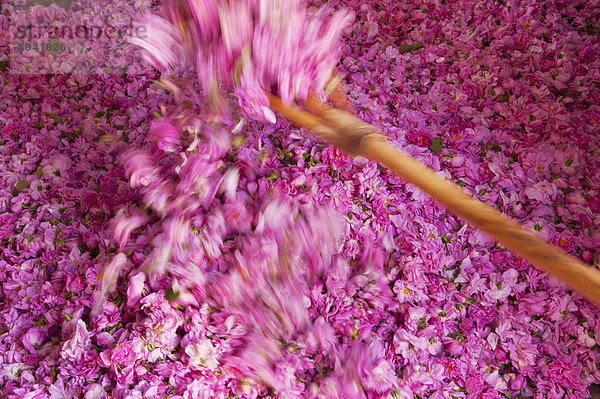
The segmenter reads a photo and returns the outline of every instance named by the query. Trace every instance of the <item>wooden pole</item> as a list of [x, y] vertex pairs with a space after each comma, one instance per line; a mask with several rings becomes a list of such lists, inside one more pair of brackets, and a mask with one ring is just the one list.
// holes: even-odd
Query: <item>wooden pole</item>
[[366, 144], [365, 156], [378, 161], [403, 178], [418, 187], [440, 203], [471, 224], [489, 235], [515, 253], [564, 282], [568, 286], [600, 305], [600, 271], [584, 264], [576, 258], [555, 247], [490, 206], [466, 194], [460, 187], [448, 180], [440, 177], [431, 169], [388, 144], [380, 140], [367, 140]]
[[[585, 264], [576, 258], [555, 247], [490, 206], [465, 193], [460, 187], [448, 180], [437, 175], [436, 172], [381, 139], [366, 137], [361, 155], [374, 160], [387, 167], [395, 173], [416, 186], [469, 223], [483, 231], [515, 253], [564, 282], [568, 286], [582, 294], [600, 306], [600, 271]], [[297, 107], [284, 104], [278, 97], [269, 94], [272, 109], [300, 126], [311, 130], [322, 124], [320, 118]], [[306, 101], [306, 106], [318, 115], [328, 108], [312, 97]]]

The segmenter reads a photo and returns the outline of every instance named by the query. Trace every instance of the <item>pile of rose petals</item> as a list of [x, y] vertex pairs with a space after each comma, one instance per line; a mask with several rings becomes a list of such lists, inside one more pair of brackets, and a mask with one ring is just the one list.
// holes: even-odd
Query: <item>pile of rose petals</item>
[[146, 58], [157, 68], [170, 71], [182, 65], [191, 66], [195, 71], [204, 96], [215, 106], [220, 114], [226, 113], [222, 91], [231, 88], [244, 115], [253, 119], [275, 122], [275, 114], [268, 108], [269, 102], [265, 92], [274, 89], [287, 103], [296, 99], [305, 100], [310, 89], [322, 93], [340, 56], [339, 39], [342, 32], [353, 20], [353, 14], [345, 8], [334, 11], [331, 7], [307, 8], [303, 0], [188, 0], [184, 1], [163, 1], [160, 14], [148, 14], [145, 19], [148, 34], [145, 38], [134, 37], [129, 41], [145, 49]]
[[[202, 99], [208, 90], [195, 62], [161, 73], [144, 63], [142, 51], [104, 52], [104, 37], [92, 44], [106, 65], [127, 65], [127, 75], [11, 75], [7, 48], [0, 55], [0, 188], [0, 394], [8, 398], [308, 398], [534, 398], [589, 397], [588, 385], [600, 382], [598, 342], [600, 323], [597, 307], [502, 248], [375, 163], [351, 158], [279, 120], [274, 123], [251, 122], [235, 130], [238, 115], [213, 119]], [[594, 266], [598, 265], [600, 197], [600, 62], [599, 7], [594, 1], [350, 1], [333, 0], [296, 6], [311, 19], [350, 8], [356, 17], [334, 52], [359, 117], [380, 127], [396, 145], [551, 242]], [[158, 10], [152, 3], [75, 1], [68, 13], [53, 6], [32, 8], [35, 18], [68, 18], [75, 25], [91, 15], [128, 21]], [[242, 87], [214, 73], [225, 105]], [[187, 41], [174, 41], [174, 61], [188, 60]], [[283, 80], [271, 73], [261, 88]], [[270, 64], [250, 61], [248, 72]], [[0, 22], [5, 33], [11, 22], [3, 13]], [[242, 102], [247, 117], [264, 119], [251, 111]]]

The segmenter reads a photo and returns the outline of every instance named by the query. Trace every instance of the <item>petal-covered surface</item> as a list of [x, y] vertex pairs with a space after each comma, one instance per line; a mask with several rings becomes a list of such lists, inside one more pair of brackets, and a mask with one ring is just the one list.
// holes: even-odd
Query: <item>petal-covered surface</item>
[[[0, 381], [0, 396], [8, 398], [299, 398], [406, 398], [589, 397], [588, 385], [600, 382], [598, 344], [600, 321], [597, 308], [448, 213], [410, 185], [364, 158], [352, 159], [282, 121], [239, 123], [237, 112], [224, 112], [241, 104], [247, 117], [273, 121], [259, 89], [276, 83], [283, 98], [304, 97], [309, 86], [325, 85], [332, 64], [345, 74], [350, 100], [361, 118], [380, 127], [396, 145], [561, 248], [597, 267], [599, 259], [600, 167], [599, 8], [595, 1], [341, 1], [290, 2], [288, 12], [276, 1], [189, 1], [189, 15], [184, 8], [162, 9], [164, 20], [155, 26], [163, 47], [144, 42], [159, 73], [144, 64], [144, 51], [105, 52], [110, 38], [98, 37], [89, 48], [107, 65], [125, 65], [125, 75], [97, 73], [92, 75], [12, 75], [7, 45], [0, 55]], [[55, 6], [28, 10], [41, 21], [48, 16], [80, 25], [92, 16], [127, 21], [158, 11], [154, 4], [142, 2], [78, 1], [67, 13]], [[241, 72], [236, 101], [212, 89], [233, 70], [249, 41], [259, 51]], [[191, 21], [194, 42], [223, 44], [225, 51], [208, 46], [196, 51], [163, 21], [179, 19]], [[10, 4], [0, 18], [3, 33], [13, 24], [27, 24]], [[231, 22], [256, 12], [257, 32]], [[183, 60], [203, 69], [166, 71]], [[283, 32], [271, 49], [264, 45], [276, 28]], [[305, 47], [285, 46], [303, 32]], [[221, 98], [206, 108], [199, 97]], [[268, 25], [285, 17], [286, 27]], [[290, 62], [306, 56], [313, 64]], [[340, 34], [342, 44], [329, 51]], [[352, 23], [343, 36], [340, 26]]]

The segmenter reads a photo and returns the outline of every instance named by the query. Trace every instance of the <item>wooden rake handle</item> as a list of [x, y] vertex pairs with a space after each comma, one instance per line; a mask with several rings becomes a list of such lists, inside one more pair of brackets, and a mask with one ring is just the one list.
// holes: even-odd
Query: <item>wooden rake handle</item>
[[[365, 140], [363, 156], [377, 161], [420, 189], [471, 224], [489, 235], [515, 253], [564, 282], [567, 286], [580, 293], [596, 304], [600, 306], [600, 272], [545, 241], [538, 236], [526, 230], [522, 226], [488, 205], [465, 193], [460, 187], [448, 180], [437, 175], [434, 171], [383, 140]], [[286, 105], [276, 96], [269, 94], [269, 98], [272, 109], [298, 125], [311, 130], [322, 124], [320, 118], [293, 105]], [[310, 97], [306, 106], [317, 113], [327, 107]]]

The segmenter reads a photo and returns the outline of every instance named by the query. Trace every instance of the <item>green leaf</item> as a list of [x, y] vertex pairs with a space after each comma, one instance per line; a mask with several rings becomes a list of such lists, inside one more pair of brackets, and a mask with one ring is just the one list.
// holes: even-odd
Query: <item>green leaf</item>
[[65, 121], [64, 120], [56, 115], [56, 114], [45, 112], [44, 114], [52, 118], [55, 124], [61, 124]]
[[50, 41], [51, 46], [48, 46], [46, 52], [48, 54], [58, 54], [61, 52], [60, 49], [61, 42], [60, 41], [58, 38], [51, 38]]
[[5, 72], [8, 67], [8, 61], [0, 61], [0, 72]]
[[[120, 293], [119, 293], [116, 298], [112, 301], [117, 307], [119, 306], [126, 301], [126, 296]], [[116, 325], [118, 326], [120, 323], [120, 322]]]
[[20, 180], [20, 181], [16, 183], [13, 193], [15, 196], [19, 194], [29, 186], [28, 182], [25, 180]]
[[492, 146], [491, 149], [492, 150], [496, 152], [501, 152], [502, 150], [502, 148], [498, 145], [496, 144]]
[[464, 302], [465, 305], [468, 306], [472, 305], [473, 304], [477, 302], [472, 298], [470, 297], [467, 297]]
[[437, 138], [433, 138], [429, 147], [429, 148], [432, 152], [437, 153], [441, 151], [443, 147], [443, 142], [441, 137], [435, 137]]
[[419, 50], [419, 49], [423, 48], [423, 44], [422, 43], [417, 41], [418, 42], [416, 42], [412, 44], [405, 44], [401, 45], [399, 49], [401, 53], [407, 53]]
[[103, 111], [99, 111], [95, 114], [95, 118], [99, 118], [105, 115], [105, 112]]
[[166, 290], [165, 294], [165, 298], [170, 301], [174, 301], [174, 300], [178, 299], [178, 298], [180, 294], [179, 292], [175, 292], [172, 287], [170, 287]]
[[57, 377], [59, 373], [59, 370], [57, 366], [55, 365], [54, 364], [51, 368], [51, 369], [49, 374], [52, 379], [53, 382], [55, 382]]
[[279, 178], [279, 177], [276, 171], [273, 171], [269, 177], [264, 178], [264, 180], [269, 181], [275, 180]]

